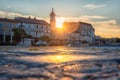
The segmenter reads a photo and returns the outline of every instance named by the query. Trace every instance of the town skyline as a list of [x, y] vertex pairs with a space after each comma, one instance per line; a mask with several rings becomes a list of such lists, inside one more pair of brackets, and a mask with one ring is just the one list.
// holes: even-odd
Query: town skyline
[[10, 18], [12, 17], [19, 16], [29, 17], [28, 16], [34, 17], [34, 16], [38, 18], [43, 19], [49, 22], [49, 13], [51, 12], [51, 8], [54, 8], [56, 15], [57, 18], [56, 19], [58, 22], [62, 20], [61, 19], [64, 21], [80, 21], [84, 22], [91, 23], [95, 29], [96, 35], [97, 35], [108, 38], [113, 37], [119, 37], [120, 39], [119, 33], [120, 35], [120, 20], [118, 16], [119, 10], [118, 8], [120, 1], [116, 0], [104, 0], [100, 1], [96, 0], [85, 0], [87, 1], [79, 0], [70, 0], [68, 4], [67, 2], [69, 1], [65, 0], [45, 0], [35, 0], [34, 2], [31, 0], [25, 0], [21, 1], [15, 0], [1, 0], [0, 7], [0, 17], [6, 17], [6, 16]]

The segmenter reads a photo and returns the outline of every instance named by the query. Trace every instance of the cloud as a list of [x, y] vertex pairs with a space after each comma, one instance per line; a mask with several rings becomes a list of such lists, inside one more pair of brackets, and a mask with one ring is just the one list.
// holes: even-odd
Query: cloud
[[99, 19], [97, 20], [102, 19], [107, 19], [109, 17], [102, 16], [98, 16], [96, 15], [92, 16], [86, 15], [84, 15], [80, 17], [65, 17], [67, 22], [68, 20], [69, 22], [72, 21], [78, 22], [78, 21], [91, 22], [92, 19]]
[[29, 17], [30, 16], [32, 18], [36, 17], [37, 19], [41, 19], [41, 18], [31, 15], [26, 15], [18, 13], [5, 11], [0, 11], [0, 17], [5, 18], [5, 17], [9, 18], [22, 17]]
[[119, 37], [120, 39], [119, 33], [120, 35], [120, 25], [117, 25], [117, 24], [116, 20], [105, 20], [107, 21], [102, 21], [92, 22], [93, 26], [95, 27], [96, 33], [96, 34], [101, 36], [104, 37], [109, 37], [107, 38], [114, 37]]
[[93, 4], [88, 4], [83, 6], [84, 8], [93, 9], [104, 7], [107, 5], [103, 4], [99, 5]]
[[[113, 19], [110, 19], [109, 17], [94, 15], [95, 16], [84, 15], [80, 17], [64, 17], [66, 21], [70, 21], [71, 23], [71, 21], [78, 22], [80, 21], [84, 22], [91, 23], [95, 29], [96, 36], [97, 35], [99, 35], [103, 37], [120, 37], [119, 35], [120, 33], [120, 25], [117, 25], [117, 21]], [[36, 16], [30, 15], [26, 15], [18, 13], [11, 12], [7, 12], [8, 14], [7, 13], [8, 16], [7, 17], [10, 18], [14, 18], [15, 16], [18, 17], [16, 16], [21, 17], [27, 17], [31, 16], [32, 18]], [[0, 17], [4, 18], [5, 16], [6, 18], [6, 12], [7, 11], [0, 11]], [[48, 22], [49, 22], [49, 18], [43, 18], [37, 17], [37, 19], [43, 19], [47, 21]], [[93, 21], [93, 19], [97, 19], [97, 21]], [[100, 20], [103, 19], [102, 21]], [[58, 16], [57, 18], [59, 18]], [[106, 19], [107, 17], [107, 21]]]
[[110, 25], [115, 26], [113, 25], [117, 25], [116, 20], [110, 20], [106, 21], [99, 21], [94, 23], [96, 24], [103, 25], [107, 24], [109, 26]]
[[12, 6], [8, 5], [7, 8], [8, 9], [12, 8]]
[[85, 18], [97, 19], [102, 19], [107, 18], [109, 17], [99, 16], [91, 16], [85, 15], [87, 16], [81, 16]]
[[[119, 33], [120, 35], [120, 25], [118, 25], [116, 20], [108, 18], [109, 17], [99, 16], [93, 16], [83, 15], [85, 16], [77, 17], [66, 17], [66, 20], [70, 22], [72, 21], [76, 21], [76, 22], [80, 21], [85, 22], [92, 24], [95, 29], [95, 31], [96, 35], [100, 35], [100, 36], [109, 38], [112, 37], [119, 37], [120, 39]], [[93, 19], [99, 19], [97, 21], [93, 21]], [[100, 20], [103, 19], [102, 21]], [[106, 19], [107, 17], [107, 21]]]

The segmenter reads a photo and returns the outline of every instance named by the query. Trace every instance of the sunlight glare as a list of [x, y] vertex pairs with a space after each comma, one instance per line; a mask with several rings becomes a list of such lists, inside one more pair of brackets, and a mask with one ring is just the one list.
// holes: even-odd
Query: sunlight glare
[[59, 17], [61, 18], [57, 18], [56, 21], [56, 27], [58, 28], [62, 28], [63, 26], [64, 21], [65, 23], [65, 18], [63, 17]]

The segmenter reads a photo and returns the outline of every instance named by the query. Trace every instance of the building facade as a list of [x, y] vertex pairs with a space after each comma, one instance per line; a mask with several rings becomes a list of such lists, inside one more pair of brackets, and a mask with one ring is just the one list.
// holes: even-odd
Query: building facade
[[77, 42], [81, 43], [85, 42], [90, 44], [90, 45], [94, 44], [95, 38], [95, 30], [91, 24], [83, 22], [64, 22], [63, 25], [64, 28], [60, 32], [56, 27], [56, 15], [52, 7], [52, 12], [50, 14], [50, 24], [43, 20], [40, 20], [35, 18], [27, 17], [29, 18], [21, 17], [17, 17], [14, 19], [0, 18], [0, 42], [3, 43], [10, 42], [8, 43], [13, 43], [13, 34], [14, 34], [12, 30], [14, 29], [12, 28], [18, 28], [18, 27], [23, 29], [23, 31], [24, 29], [27, 35], [31, 35], [31, 37], [35, 39], [38, 38], [38, 39], [43, 36], [47, 36], [51, 38], [51, 40], [55, 42], [56, 43], [61, 43], [61, 41], [69, 43]]
[[95, 33], [94, 35], [95, 30], [91, 24], [82, 22], [65, 22], [64, 25], [66, 32], [67, 37], [66, 35], [66, 37], [68, 41], [73, 42], [77, 41], [81, 43], [85, 43], [84, 42], [91, 44], [90, 45], [94, 44], [95, 38]]
[[19, 23], [20, 25], [19, 21], [14, 20], [14, 19], [0, 18], [0, 42], [3, 43], [12, 43], [13, 41], [13, 34], [12, 29], [15, 28], [19, 27]]
[[18, 17], [14, 19], [18, 21], [21, 23], [22, 27], [28, 35], [30, 35], [34, 38], [40, 38], [42, 36], [50, 36], [51, 35], [50, 32], [51, 34], [50, 28], [50, 24], [43, 20], [39, 20], [35, 18], [33, 19], [29, 17], [29, 18]]
[[32, 38], [38, 38], [38, 39], [42, 36], [49, 36], [50, 37], [51, 36], [50, 25], [50, 24], [43, 20], [39, 20], [35, 18], [33, 19], [29, 17], [30, 18], [18, 17], [14, 19], [0, 18], [0, 43], [11, 43], [12, 45], [13, 41], [13, 36], [14, 34], [12, 30], [15, 28], [19, 28], [19, 27], [25, 30], [25, 31], [27, 35], [31, 35]]

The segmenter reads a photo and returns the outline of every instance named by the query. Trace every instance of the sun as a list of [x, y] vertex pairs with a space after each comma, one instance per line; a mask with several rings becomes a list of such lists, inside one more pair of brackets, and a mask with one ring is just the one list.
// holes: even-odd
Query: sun
[[65, 23], [65, 18], [63, 17], [59, 17], [61, 18], [57, 18], [56, 21], [56, 27], [58, 28], [62, 28], [63, 26], [64, 21]]

